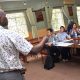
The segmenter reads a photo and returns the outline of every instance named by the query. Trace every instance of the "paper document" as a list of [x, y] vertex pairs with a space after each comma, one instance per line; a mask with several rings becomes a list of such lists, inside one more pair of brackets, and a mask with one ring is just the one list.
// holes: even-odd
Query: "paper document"
[[58, 44], [57, 42], [55, 46], [64, 46], [64, 47], [72, 45], [74, 43], [70, 43], [58, 42]]
[[68, 39], [70, 40], [65, 40], [62, 42], [70, 42], [74, 40], [72, 39]]

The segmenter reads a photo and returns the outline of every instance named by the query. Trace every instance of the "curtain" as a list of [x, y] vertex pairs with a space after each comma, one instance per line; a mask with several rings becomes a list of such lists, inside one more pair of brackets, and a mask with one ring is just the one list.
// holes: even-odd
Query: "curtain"
[[31, 25], [32, 33], [33, 38], [34, 38], [38, 37], [38, 33], [36, 25], [36, 22], [34, 18], [33, 13], [31, 8], [27, 8], [26, 12], [27, 14], [27, 16]]
[[45, 5], [45, 10], [47, 23], [47, 27], [50, 28], [51, 26], [52, 13], [52, 8], [49, 6], [50, 7], [46, 6]]
[[62, 6], [62, 11], [66, 18], [67, 18], [68, 22], [69, 23], [71, 19], [70, 18], [67, 7], [65, 4], [63, 8]]
[[49, 26], [52, 27], [51, 20], [52, 22], [52, 9], [54, 8], [50, 7], [49, 8]]

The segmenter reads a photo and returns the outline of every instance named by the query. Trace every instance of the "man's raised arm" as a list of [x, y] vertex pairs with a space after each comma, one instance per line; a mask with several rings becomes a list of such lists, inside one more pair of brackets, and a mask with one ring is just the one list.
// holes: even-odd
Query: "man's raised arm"
[[30, 52], [30, 53], [35, 54], [39, 53], [43, 48], [48, 39], [48, 37], [46, 36], [44, 37], [43, 37], [42, 41], [38, 44], [34, 46], [33, 47]]

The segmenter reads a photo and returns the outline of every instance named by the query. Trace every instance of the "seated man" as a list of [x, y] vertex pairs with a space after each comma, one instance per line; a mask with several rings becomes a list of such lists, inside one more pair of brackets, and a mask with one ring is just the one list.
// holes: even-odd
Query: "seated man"
[[53, 46], [55, 42], [56, 39], [55, 36], [53, 29], [49, 28], [48, 30], [47, 28], [47, 34], [49, 38], [48, 41], [45, 45], [46, 45], [46, 48], [48, 52], [48, 54], [52, 56], [53, 60], [53, 62], [59, 62], [59, 54], [60, 56], [58, 48], [55, 46]]

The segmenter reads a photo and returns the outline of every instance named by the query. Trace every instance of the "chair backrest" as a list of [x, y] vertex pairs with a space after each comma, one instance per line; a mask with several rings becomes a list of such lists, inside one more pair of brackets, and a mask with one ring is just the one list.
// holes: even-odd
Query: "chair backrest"
[[42, 37], [38, 37], [40, 38], [36, 38], [28, 40], [31, 44], [35, 45], [39, 43], [42, 39]]

